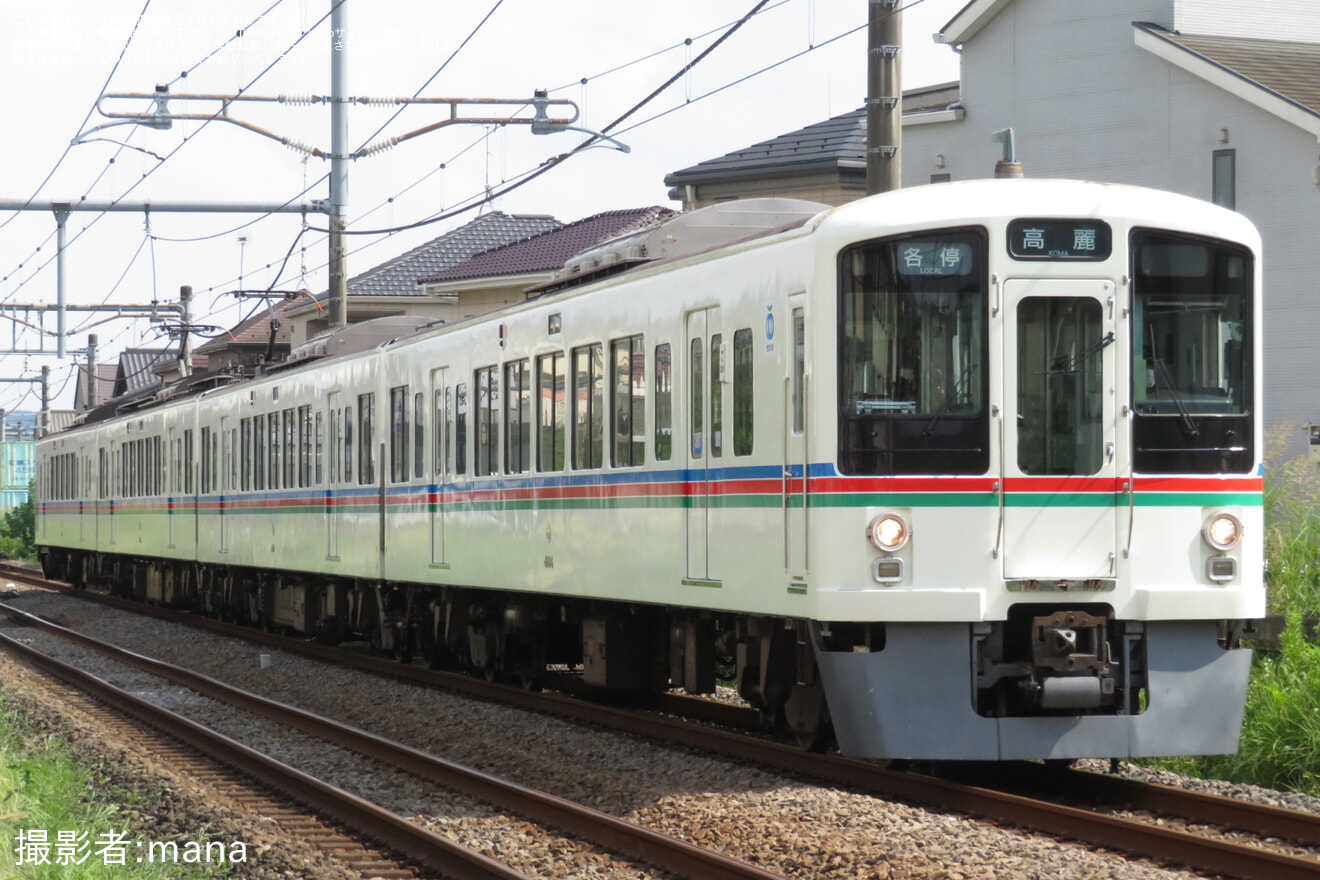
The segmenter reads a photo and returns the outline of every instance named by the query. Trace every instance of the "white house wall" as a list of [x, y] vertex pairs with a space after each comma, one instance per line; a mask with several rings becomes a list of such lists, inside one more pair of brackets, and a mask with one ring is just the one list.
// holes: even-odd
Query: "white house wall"
[[1172, 28], [1182, 33], [1303, 42], [1320, 41], [1320, 19], [1316, 15], [1315, 0], [1212, 0], [1179, 0]]
[[[1256, 223], [1265, 240], [1266, 424], [1298, 426], [1320, 421], [1320, 362], [1315, 353], [1320, 331], [1320, 299], [1316, 295], [1316, 241], [1320, 239], [1320, 190], [1311, 180], [1319, 155], [1315, 137], [1136, 46], [1132, 21], [1151, 21], [1169, 27], [1173, 4], [1167, 0], [1114, 0], [1101, 5], [1050, 0], [1015, 0], [962, 47], [962, 100], [966, 115], [962, 121], [905, 127], [903, 135], [903, 185], [927, 184], [933, 174], [948, 173], [954, 181], [990, 176], [1003, 148], [990, 140], [993, 131], [1013, 127], [1018, 158], [1030, 178], [1067, 177], [1152, 186], [1210, 200], [1214, 150], [1236, 149], [1236, 208]], [[1213, 11], [1241, 23], [1242, 5], [1219, 0], [1181, 0], [1179, 15], [1209, 17]], [[1292, 429], [1287, 437], [1291, 451], [1301, 452], [1303, 432]], [[1320, 15], [1310, 8], [1304, 18], [1320, 30]], [[1308, 3], [1278, 3], [1300, 9]], [[1187, 33], [1212, 32], [1187, 26]]]

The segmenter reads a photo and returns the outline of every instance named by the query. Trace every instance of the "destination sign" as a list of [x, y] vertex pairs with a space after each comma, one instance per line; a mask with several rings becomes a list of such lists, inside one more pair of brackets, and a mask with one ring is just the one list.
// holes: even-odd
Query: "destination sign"
[[1010, 256], [1018, 260], [1080, 261], [1103, 261], [1111, 255], [1112, 240], [1110, 227], [1102, 221], [1053, 219], [1016, 219], [1008, 225], [1008, 244]]

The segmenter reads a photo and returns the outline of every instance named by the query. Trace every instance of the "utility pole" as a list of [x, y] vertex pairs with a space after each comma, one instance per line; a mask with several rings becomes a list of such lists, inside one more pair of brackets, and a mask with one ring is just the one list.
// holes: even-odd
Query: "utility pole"
[[348, 188], [348, 142], [347, 34], [347, 0], [330, 0], [332, 5], [331, 18], [331, 164], [329, 186], [329, 260], [328, 313], [332, 330], [342, 328], [348, 324], [345, 229]]
[[901, 76], [901, 0], [869, 0], [866, 190], [868, 195], [901, 189], [902, 95]]

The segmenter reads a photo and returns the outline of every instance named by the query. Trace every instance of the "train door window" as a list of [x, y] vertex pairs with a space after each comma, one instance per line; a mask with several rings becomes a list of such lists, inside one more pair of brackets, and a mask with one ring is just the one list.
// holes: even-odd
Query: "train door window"
[[253, 454], [252, 458], [253, 476], [253, 489], [260, 491], [266, 488], [266, 473], [265, 469], [266, 455], [266, 420], [264, 415], [258, 415], [253, 418]]
[[194, 432], [190, 429], [184, 431], [184, 494], [194, 494], [194, 478], [193, 474], [194, 452]]
[[376, 464], [374, 459], [375, 433], [374, 425], [375, 419], [375, 410], [374, 393], [359, 395], [358, 401], [359, 407], [359, 451], [358, 474], [359, 484], [367, 485], [375, 483], [375, 470]]
[[566, 379], [565, 370], [565, 356], [561, 351], [541, 356], [537, 359], [539, 379], [538, 408], [538, 455], [537, 470], [543, 472], [560, 471], [564, 469], [565, 459]]
[[704, 376], [702, 342], [701, 338], [692, 338], [690, 346], [690, 374], [689, 378], [690, 398], [690, 444], [693, 458], [700, 458], [702, 454], [703, 416], [703, 398]]
[[468, 391], [466, 383], [459, 383], [455, 389], [455, 398], [454, 465], [454, 472], [458, 475], [465, 475], [467, 471], [467, 440], [468, 436], [467, 415], [468, 402], [467, 397]]
[[733, 448], [735, 456], [751, 455], [753, 448], [754, 422], [753, 363], [753, 335], [751, 329], [741, 329], [734, 332], [733, 347]]
[[252, 426], [250, 418], [240, 419], [240, 439], [239, 443], [240, 457], [241, 489], [246, 491], [251, 489], [252, 457]]
[[1088, 475], [1097, 473], [1102, 465], [1102, 405], [1105, 386], [1101, 364], [1103, 317], [1099, 300], [1076, 297], [1028, 297], [1018, 304], [1018, 464], [1022, 473], [1032, 475]]
[[343, 409], [343, 426], [344, 434], [343, 443], [342, 478], [343, 482], [352, 482], [353, 477], [354, 447], [354, 417], [353, 408], [350, 404]]
[[672, 452], [672, 369], [671, 346], [669, 342], [656, 346], [654, 364], [655, 416], [654, 447], [656, 460], [661, 461], [671, 460]]
[[722, 429], [723, 425], [723, 374], [725, 369], [722, 334], [712, 334], [711, 339], [711, 355], [709, 369], [710, 380], [711, 408], [710, 454], [714, 457], [721, 457], [723, 449]]
[[474, 475], [479, 476], [488, 475], [498, 470], [498, 451], [497, 432], [498, 390], [497, 367], [491, 366], [474, 371], [474, 383], [477, 393], [475, 416]]
[[527, 473], [531, 466], [531, 402], [530, 369], [528, 360], [523, 359], [505, 364], [505, 394], [507, 399], [505, 426], [505, 472], [510, 473]]
[[435, 387], [434, 394], [432, 420], [434, 425], [433, 472], [437, 483], [442, 482], [448, 471], [446, 464], [446, 447], [445, 440], [448, 435], [448, 417], [450, 401], [450, 389], [442, 387]]
[[575, 469], [595, 468], [603, 465], [604, 378], [603, 363], [603, 348], [599, 343], [573, 349], [574, 388], [573, 405], [573, 465]]
[[201, 446], [200, 450], [201, 480], [200, 491], [204, 494], [211, 490], [210, 480], [212, 459], [211, 454], [211, 446], [212, 432], [209, 427], [203, 427], [200, 432]]
[[419, 478], [424, 477], [425, 473], [425, 394], [419, 391], [414, 396], [414, 435], [413, 439], [414, 475]]
[[611, 342], [611, 383], [613, 423], [612, 464], [618, 468], [644, 465], [646, 388], [643, 337], [637, 335]]
[[333, 407], [330, 411], [329, 428], [329, 481], [333, 484], [338, 483], [340, 478], [340, 467], [342, 452], [341, 410], [337, 407]]
[[283, 411], [283, 422], [282, 426], [284, 447], [283, 474], [283, 480], [282, 485], [286, 488], [291, 488], [295, 486], [295, 473], [297, 466], [297, 429], [294, 409], [290, 408]]
[[390, 470], [392, 482], [406, 482], [409, 478], [409, 465], [411, 456], [409, 446], [411, 440], [408, 409], [409, 401], [409, 386], [398, 386], [390, 390], [390, 445], [391, 455]]
[[299, 487], [306, 487], [311, 485], [312, 462], [312, 426], [311, 405], [299, 406], [297, 419], [299, 435], [299, 456], [298, 483]]
[[103, 447], [98, 450], [98, 466], [97, 470], [98, 492], [97, 499], [105, 499], [107, 495], [107, 470], [108, 458], [106, 450]]
[[268, 418], [268, 469], [267, 484], [268, 488], [273, 490], [281, 487], [282, 461], [283, 446], [281, 428], [281, 417], [279, 412], [271, 412]]
[[314, 416], [313, 436], [314, 452], [313, 458], [314, 464], [314, 485], [319, 486], [324, 483], [324, 468], [325, 428], [322, 411], [318, 410]]
[[803, 434], [805, 427], [804, 390], [805, 372], [805, 324], [804, 309], [793, 309], [792, 319], [793, 331], [792, 429], [795, 434]]

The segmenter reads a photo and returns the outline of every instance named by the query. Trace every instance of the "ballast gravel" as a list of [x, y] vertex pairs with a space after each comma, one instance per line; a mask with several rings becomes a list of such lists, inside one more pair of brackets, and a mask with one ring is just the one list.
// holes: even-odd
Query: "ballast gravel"
[[[1191, 873], [979, 821], [802, 782], [758, 767], [380, 677], [287, 654], [274, 652], [266, 669], [258, 660], [267, 648], [37, 590], [24, 591], [15, 605], [94, 637], [339, 720], [462, 764], [581, 803], [793, 878], [928, 880], [1132, 878], [1136, 880], [1198, 876]], [[338, 751], [322, 742], [256, 722], [236, 721], [233, 711], [162, 688], [169, 700], [187, 700], [189, 716], [225, 732], [242, 727], [260, 749], [376, 801], [536, 877], [629, 878], [659, 876], [642, 867], [557, 837], [550, 844], [535, 826]], [[1320, 813], [1316, 799], [1175, 776], [1124, 765], [1122, 772]], [[88, 664], [110, 666], [100, 655], [88, 655]]]

